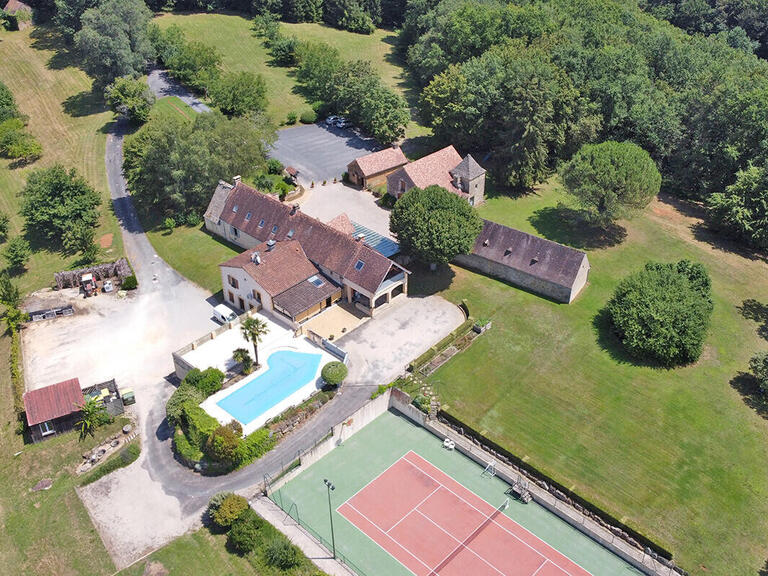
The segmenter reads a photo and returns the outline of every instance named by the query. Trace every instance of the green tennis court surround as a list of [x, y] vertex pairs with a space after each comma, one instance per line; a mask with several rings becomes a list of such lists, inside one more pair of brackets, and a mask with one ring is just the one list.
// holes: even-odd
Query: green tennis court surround
[[[456, 451], [443, 449], [443, 441], [391, 410], [383, 414], [273, 494], [272, 498], [295, 518], [329, 543], [331, 538], [327, 491], [323, 478], [334, 484], [335, 490], [331, 493], [336, 549], [361, 576], [412, 576], [412, 572], [337, 510], [412, 450], [487, 503], [505, 502], [508, 485], [497, 477], [483, 476], [483, 468]], [[499, 511], [594, 576], [621, 576], [641, 573], [619, 558], [535, 503], [525, 504], [512, 500], [508, 508]], [[451, 573], [447, 565], [441, 567], [436, 574]], [[393, 502], [393, 507], [402, 502]]]

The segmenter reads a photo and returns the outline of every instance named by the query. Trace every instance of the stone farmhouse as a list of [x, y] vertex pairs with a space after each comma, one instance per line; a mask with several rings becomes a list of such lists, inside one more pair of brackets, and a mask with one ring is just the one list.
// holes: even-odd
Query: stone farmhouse
[[397, 198], [413, 187], [425, 188], [431, 185], [438, 185], [466, 199], [472, 205], [484, 203], [485, 177], [486, 171], [469, 154], [462, 159], [453, 146], [449, 146], [415, 161], [404, 165], [387, 176], [387, 193]]
[[506, 281], [512, 284], [559, 302], [571, 303], [586, 285], [590, 266], [586, 253], [485, 219], [483, 229], [477, 238], [470, 254], [456, 256], [455, 262], [463, 266]]
[[340, 300], [352, 303], [371, 316], [398, 295], [407, 293], [408, 271], [365, 243], [362, 235], [351, 235], [348, 231], [324, 223], [301, 212], [297, 206], [287, 205], [244, 184], [237, 179], [233, 185], [220, 181], [205, 214], [205, 225], [208, 230], [247, 250], [220, 265], [225, 299], [238, 310], [262, 309], [292, 323], [294, 327]]
[[407, 164], [409, 162], [399, 147], [391, 147], [357, 158], [347, 165], [347, 171], [350, 182], [364, 188], [372, 188], [386, 184], [387, 176], [399, 168]]

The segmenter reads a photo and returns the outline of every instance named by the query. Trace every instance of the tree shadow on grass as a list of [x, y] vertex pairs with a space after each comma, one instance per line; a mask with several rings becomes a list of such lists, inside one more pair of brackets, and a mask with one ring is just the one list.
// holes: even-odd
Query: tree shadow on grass
[[449, 265], [439, 265], [435, 271], [431, 271], [428, 265], [414, 262], [408, 266], [412, 273], [408, 281], [408, 292], [410, 296], [429, 296], [443, 291], [449, 288], [455, 276], [454, 270]]
[[541, 208], [531, 215], [528, 220], [538, 233], [550, 240], [582, 250], [589, 250], [612, 247], [622, 243], [628, 234], [625, 228], [614, 223], [605, 228], [593, 225], [585, 221], [580, 211], [561, 205], [557, 206]]
[[597, 339], [598, 345], [611, 356], [613, 360], [620, 364], [628, 364], [640, 367], [664, 368], [656, 362], [635, 357], [625, 348], [615, 331], [612, 324], [609, 313], [607, 308], [603, 308], [595, 316], [592, 323]]
[[749, 373], [739, 372], [730, 382], [731, 387], [735, 390], [740, 393], [745, 404], [763, 418], [768, 420], [768, 395], [762, 391], [756, 378]]
[[768, 341], [768, 305], [760, 302], [754, 299], [746, 299], [738, 309], [744, 318], [758, 323], [757, 334]]
[[60, 70], [69, 67], [78, 67], [80, 60], [74, 50], [67, 46], [65, 40], [61, 34], [55, 27], [47, 26], [36, 26], [29, 35], [32, 40], [31, 47], [37, 50], [54, 52], [46, 64], [49, 69], [56, 70]]
[[72, 95], [65, 99], [62, 105], [64, 112], [70, 116], [75, 117], [82, 117], [105, 112], [107, 109], [103, 99], [103, 95], [92, 90], [90, 91], [83, 91], [77, 94]]

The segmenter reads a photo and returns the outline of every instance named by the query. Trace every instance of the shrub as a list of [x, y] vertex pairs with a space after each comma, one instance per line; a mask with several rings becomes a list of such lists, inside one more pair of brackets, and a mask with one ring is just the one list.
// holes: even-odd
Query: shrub
[[253, 177], [253, 181], [254, 187], [258, 190], [267, 193], [273, 190], [274, 185], [274, 181], [267, 174], [259, 173]]
[[423, 394], [419, 394], [413, 399], [412, 403], [420, 410], [426, 414], [429, 410], [430, 406], [430, 402], [428, 398]]
[[334, 361], [326, 364], [323, 368], [321, 374], [323, 380], [327, 383], [336, 386], [340, 385], [346, 377], [348, 373], [348, 369], [346, 365], [338, 361]]
[[138, 283], [137, 279], [135, 275], [131, 275], [124, 278], [120, 287], [124, 290], [128, 290], [128, 291], [137, 289]]
[[219, 427], [218, 421], [212, 417], [195, 403], [188, 402], [183, 405], [182, 411], [181, 424], [190, 443], [202, 450], [205, 446], [209, 438]]
[[204, 454], [199, 448], [191, 444], [189, 440], [182, 430], [178, 429], [176, 432], [173, 439], [173, 449], [182, 461], [191, 466], [203, 459]]
[[190, 211], [184, 216], [184, 220], [188, 226], [195, 227], [200, 226], [202, 219], [199, 213], [195, 211]]
[[300, 118], [301, 123], [306, 124], [314, 124], [317, 120], [317, 113], [313, 110], [309, 110], [301, 113]]
[[242, 466], [251, 463], [265, 454], [274, 447], [276, 440], [272, 435], [270, 430], [266, 428], [260, 428], [249, 435], [237, 446], [236, 453], [237, 465]]
[[296, 123], [297, 119], [297, 115], [296, 112], [290, 112], [287, 114], [287, 118], [286, 122], [288, 125], [292, 125]]
[[193, 386], [199, 390], [207, 397], [221, 390], [225, 376], [225, 374], [216, 368], [210, 367], [202, 371], [195, 369], [191, 370], [184, 379], [185, 382]]
[[297, 61], [296, 51], [299, 45], [298, 37], [294, 36], [287, 36], [279, 35], [269, 41], [269, 50], [275, 65], [283, 67], [291, 67], [296, 65]]
[[768, 392], [768, 352], [761, 352], [752, 357], [749, 364], [751, 372], [757, 380], [760, 387], [763, 392]]
[[207, 509], [208, 515], [212, 518], [215, 511], [219, 509], [219, 508], [226, 498], [235, 495], [231, 492], [219, 492], [212, 497], [209, 501], [208, 507]]
[[253, 510], [249, 508], [233, 523], [227, 538], [227, 543], [231, 549], [240, 554], [244, 555], [253, 551], [256, 547], [259, 541], [259, 533], [263, 523], [260, 517]]
[[180, 425], [181, 421], [183, 407], [187, 402], [198, 406], [205, 398], [201, 391], [186, 382], [183, 382], [173, 393], [166, 404], [166, 415], [169, 425], [174, 426]]
[[176, 226], [176, 222], [172, 217], [168, 217], [164, 219], [163, 223], [163, 227], [167, 232], [171, 233]]
[[229, 426], [219, 426], [210, 435], [206, 441], [205, 450], [206, 455], [214, 461], [234, 467], [237, 463], [236, 459], [237, 449], [242, 442], [241, 437]]
[[281, 536], [276, 536], [268, 541], [264, 549], [265, 558], [268, 564], [283, 570], [288, 570], [298, 565], [300, 561], [297, 549], [288, 540]]
[[224, 498], [219, 507], [211, 513], [211, 517], [215, 524], [222, 529], [228, 529], [249, 507], [248, 501], [242, 496], [231, 494]]
[[621, 341], [632, 355], [668, 366], [693, 362], [700, 356], [713, 308], [709, 275], [702, 265], [683, 260], [676, 263], [647, 263], [644, 269], [624, 279], [618, 286], [608, 305], [608, 312], [612, 323]]
[[397, 199], [393, 196], [387, 193], [383, 193], [379, 202], [380, 206], [387, 209], [391, 209], [396, 205]]
[[277, 175], [282, 173], [284, 168], [283, 164], [277, 159], [271, 158], [266, 161], [266, 166], [268, 174], [273, 174]]
[[140, 445], [135, 442], [126, 446], [118, 452], [109, 458], [92, 472], [82, 477], [79, 485], [84, 486], [93, 483], [104, 476], [114, 471], [127, 466], [134, 462], [140, 456]]

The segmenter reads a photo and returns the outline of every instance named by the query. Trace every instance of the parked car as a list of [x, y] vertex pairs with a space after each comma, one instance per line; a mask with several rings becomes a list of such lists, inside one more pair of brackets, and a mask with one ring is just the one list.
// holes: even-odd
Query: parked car
[[333, 125], [337, 122], [338, 118], [337, 116], [333, 115], [327, 117], [325, 121], [326, 125]]
[[237, 319], [237, 314], [227, 306], [224, 304], [220, 304], [215, 306], [213, 310], [213, 315], [216, 320], [223, 324], [233, 321]]
[[336, 122], [336, 127], [341, 129], [350, 128], [352, 125], [349, 121], [344, 118], [339, 118]]
[[102, 287], [103, 292], [108, 293], [112, 292], [113, 290], [113, 284], [111, 280], [105, 280]]

